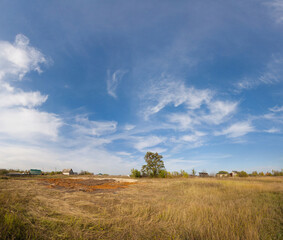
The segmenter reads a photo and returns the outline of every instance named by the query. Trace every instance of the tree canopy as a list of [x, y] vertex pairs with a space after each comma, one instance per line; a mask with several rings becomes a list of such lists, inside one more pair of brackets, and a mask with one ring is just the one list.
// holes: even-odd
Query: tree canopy
[[160, 171], [165, 170], [164, 162], [162, 160], [163, 156], [158, 154], [158, 153], [147, 152], [144, 158], [146, 163], [146, 164], [142, 166], [142, 170], [143, 175], [151, 176], [152, 177], [156, 177], [159, 175]]

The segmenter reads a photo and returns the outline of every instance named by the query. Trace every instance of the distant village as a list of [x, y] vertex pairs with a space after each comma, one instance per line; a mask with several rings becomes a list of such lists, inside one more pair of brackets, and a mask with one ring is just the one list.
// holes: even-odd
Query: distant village
[[[56, 175], [60, 174], [68, 176], [71, 175], [94, 175], [94, 174], [87, 171], [83, 171], [83, 169], [80, 173], [76, 172], [75, 172], [71, 169], [63, 169], [62, 171], [58, 171], [44, 172], [42, 170], [38, 169], [31, 169], [27, 171], [20, 171], [12, 170], [0, 169], [0, 173], [1, 175], [12, 176], [23, 176], [42, 175]], [[98, 173], [97, 175], [108, 175], [106, 174]]]

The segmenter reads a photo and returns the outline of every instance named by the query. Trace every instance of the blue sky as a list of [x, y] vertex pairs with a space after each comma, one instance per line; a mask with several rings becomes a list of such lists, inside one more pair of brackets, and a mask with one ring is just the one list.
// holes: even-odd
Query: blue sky
[[76, 171], [85, 170], [114, 174], [128, 174], [131, 168], [140, 168], [144, 162], [143, 157], [147, 151], [157, 152], [163, 155], [166, 168], [170, 171], [191, 170], [214, 172], [221, 170], [271, 171], [281, 169], [283, 165], [283, 0], [263, 1], [256, 0], [234, 1], [49, 1], [4, 1], [0, 5], [0, 167], [25, 169], [34, 168], [49, 170], [72, 168]]

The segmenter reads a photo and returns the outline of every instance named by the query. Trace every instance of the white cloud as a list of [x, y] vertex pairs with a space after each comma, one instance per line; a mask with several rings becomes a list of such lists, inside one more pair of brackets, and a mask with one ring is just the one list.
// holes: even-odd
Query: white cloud
[[116, 152], [116, 154], [123, 156], [130, 156], [133, 154], [126, 152]]
[[134, 148], [135, 148], [141, 152], [149, 151], [149, 149], [153, 149], [151, 148], [165, 141], [165, 138], [163, 138], [155, 136], [147, 136], [145, 137], [137, 137], [134, 139], [132, 139], [136, 141], [136, 143], [134, 143]]
[[279, 107], [280, 106], [276, 106], [272, 108], [269, 108], [270, 111], [275, 112], [282, 112], [283, 110], [283, 106]]
[[270, 128], [272, 129], [264, 130], [264, 132], [271, 133], [278, 133], [281, 131], [279, 129], [275, 128]]
[[120, 70], [115, 71], [112, 75], [108, 69], [107, 76], [107, 91], [109, 95], [117, 99], [116, 90], [126, 71]]
[[137, 126], [130, 124], [126, 124], [124, 127], [125, 130], [128, 131], [129, 131], [135, 128]]
[[252, 126], [250, 122], [246, 121], [247, 122], [238, 122], [234, 124], [220, 132], [215, 132], [216, 137], [217, 136], [222, 135], [226, 135], [230, 138], [235, 138], [243, 136], [251, 132], [253, 132], [255, 131], [253, 126]]
[[145, 148], [144, 151], [141, 152], [151, 152], [156, 153], [156, 152], [160, 154], [161, 153], [163, 153], [167, 151], [167, 149], [165, 148], [156, 147], [152, 148]]
[[[17, 35], [15, 42], [11, 44], [7, 42], [0, 41], [0, 165], [7, 168], [44, 168], [47, 170], [62, 169], [68, 167], [72, 167], [78, 171], [82, 169], [96, 172], [115, 173], [116, 169], [124, 169], [120, 173], [128, 173], [129, 169], [136, 167], [135, 163], [125, 161], [117, 154], [110, 153], [102, 147], [106, 144], [109, 144], [112, 140], [101, 136], [114, 133], [117, 127], [117, 122], [113, 121], [92, 121], [84, 116], [77, 116], [74, 123], [68, 124], [56, 114], [45, 112], [37, 108], [47, 101], [48, 96], [42, 94], [38, 91], [25, 91], [15, 88], [11, 85], [15, 79], [20, 80], [31, 71], [41, 72], [40, 64], [46, 63], [46, 59], [42, 53], [29, 45], [29, 39], [22, 35]], [[66, 131], [64, 135], [60, 135], [59, 129], [64, 125]], [[113, 76], [115, 81], [119, 78], [120, 73], [116, 72]], [[128, 125], [127, 129], [133, 129], [135, 125]], [[115, 82], [111, 90], [116, 89]]]
[[220, 100], [215, 101], [211, 100], [206, 106], [208, 111], [194, 111], [190, 110], [185, 113], [172, 113], [167, 116], [169, 122], [179, 124], [175, 127], [179, 130], [184, 131], [188, 129], [195, 129], [195, 126], [204, 123], [209, 124], [218, 125], [226, 121], [231, 116], [236, 112], [238, 104], [238, 102], [222, 101], [218, 101]]
[[269, 108], [269, 110], [270, 112], [259, 117], [260, 118], [267, 119], [271, 121], [277, 122], [282, 124], [283, 122], [283, 106], [275, 106], [271, 108]]
[[283, 1], [281, 0], [274, 0], [266, 2], [267, 5], [271, 7], [272, 11], [272, 16], [275, 20], [278, 23], [282, 23], [283, 21]]
[[40, 112], [34, 109], [20, 108], [14, 108], [12, 109], [0, 109], [0, 133], [7, 137], [14, 139], [25, 139], [26, 141], [30, 141], [34, 138], [38, 136], [39, 137], [47, 137], [52, 140], [56, 140], [58, 133], [58, 129], [62, 126], [63, 122], [57, 115], [45, 112]]
[[188, 142], [195, 142], [201, 140], [199, 139], [207, 134], [203, 132], [196, 131], [196, 132], [193, 133], [195, 134], [186, 135], [182, 136], [181, 139], [182, 140]]
[[195, 131], [190, 134], [186, 134], [179, 137], [180, 138], [172, 137], [170, 140], [170, 141], [174, 146], [173, 151], [175, 152], [179, 152], [179, 150], [186, 148], [186, 149], [190, 149], [200, 147], [204, 145], [204, 139], [203, 137], [207, 135], [207, 133], [199, 131]]
[[15, 76], [19, 79], [22, 79], [27, 72], [34, 71], [41, 73], [40, 64], [47, 63], [47, 60], [43, 54], [39, 51], [33, 47], [29, 47], [29, 39], [25, 36], [21, 34], [18, 34], [15, 39], [15, 42], [12, 44], [8, 42], [4, 41], [0, 41], [0, 81], [5, 79], [10, 76]]
[[246, 77], [241, 80], [242, 81], [237, 82], [235, 86], [236, 86], [237, 90], [240, 91], [246, 89], [251, 89], [256, 87], [262, 84], [268, 85], [273, 84], [275, 84], [281, 81], [282, 81], [283, 67], [283, 59], [282, 57], [277, 55], [273, 55], [271, 60], [267, 64], [263, 73], [256, 78], [250, 78]]
[[218, 124], [217, 125], [225, 121], [226, 118], [236, 111], [238, 104], [237, 102], [221, 101], [213, 101], [208, 104], [208, 106], [210, 113], [208, 114], [203, 116], [202, 119], [203, 121], [214, 124]]
[[200, 123], [197, 120], [192, 117], [187, 113], [174, 113], [169, 115], [168, 116], [169, 122], [176, 123], [178, 124], [178, 128], [182, 131], [193, 128], [195, 124]]
[[7, 168], [20, 169], [38, 168], [46, 171], [59, 170], [66, 168], [71, 168], [75, 171], [86, 170], [96, 173], [103, 172], [101, 173], [117, 174], [117, 169], [119, 169], [119, 174], [128, 174], [132, 168], [137, 167], [135, 162], [131, 162], [124, 160], [124, 158], [110, 153], [103, 149], [94, 148], [92, 145], [86, 145], [83, 147], [79, 146], [75, 146], [69, 149], [65, 149], [61, 144], [62, 143], [51, 145], [38, 147], [13, 143], [12, 145], [0, 143], [0, 166]]
[[[159, 112], [164, 108], [168, 106], [172, 105], [176, 108], [172, 110], [167, 114], [167, 118], [170, 123], [176, 124], [175, 129], [182, 131], [189, 129], [194, 130], [196, 125], [205, 124], [211, 124], [218, 125], [228, 120], [236, 111], [238, 106], [238, 102], [226, 101], [215, 99], [215, 93], [208, 89], [197, 89], [193, 87], [186, 87], [183, 82], [176, 80], [171, 77], [163, 77], [163, 79], [159, 80], [154, 84], [148, 88], [146, 93], [141, 97], [144, 99], [147, 106], [144, 112], [144, 116], [147, 121], [150, 116]], [[177, 109], [181, 104], [182, 108]]]
[[25, 92], [20, 89], [16, 90], [9, 85], [5, 83], [5, 88], [1, 89], [0, 87], [0, 108], [4, 108], [11, 107], [19, 106], [31, 108], [42, 105], [47, 99], [49, 97], [46, 95], [41, 95], [41, 93], [37, 91], [35, 92]]
[[99, 136], [108, 134], [113, 133], [116, 131], [117, 126], [117, 122], [113, 121], [92, 121], [87, 118], [88, 117], [81, 116], [77, 116], [75, 120], [76, 120], [77, 124], [74, 124], [73, 126], [75, 130], [78, 134], [84, 135], [88, 135]]
[[165, 77], [158, 82], [147, 88], [147, 92], [141, 97], [146, 99], [149, 105], [146, 109], [144, 115], [146, 120], [150, 116], [157, 113], [162, 110], [166, 106], [171, 104], [175, 107], [177, 107], [184, 103], [187, 109], [191, 109], [192, 110], [200, 108], [202, 104], [207, 103], [211, 100], [213, 94], [210, 90], [206, 89], [202, 90], [196, 89], [193, 87], [187, 88], [183, 82], [170, 78]]
[[29, 39], [23, 35], [18, 34], [13, 44], [4, 41], [0, 41], [0, 128], [1, 138], [12, 141], [17, 140], [32, 142], [37, 141], [39, 137], [48, 140], [56, 140], [58, 135], [59, 128], [63, 125], [63, 121], [56, 115], [38, 110], [34, 108], [40, 106], [47, 100], [48, 96], [42, 95], [39, 91], [31, 92], [26, 92], [20, 89], [15, 89], [11, 84], [11, 79], [22, 79], [24, 75], [31, 71], [41, 72], [40, 64], [48, 62], [42, 53], [29, 45]]

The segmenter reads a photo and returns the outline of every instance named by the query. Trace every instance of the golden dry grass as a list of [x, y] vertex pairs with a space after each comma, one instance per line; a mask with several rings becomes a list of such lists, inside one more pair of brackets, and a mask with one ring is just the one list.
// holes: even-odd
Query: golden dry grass
[[[167, 179], [142, 179], [136, 184], [124, 189], [110, 192], [98, 192], [68, 191], [48, 188], [37, 179], [17, 180], [13, 179], [5, 180], [0, 180], [0, 214], [3, 214], [0, 218], [0, 239], [10, 239], [19, 237], [34, 239], [232, 239], [243, 239], [247, 240], [266, 239], [283, 239], [283, 177], [257, 177], [256, 178], [216, 179], [185, 178]], [[12, 235], [11, 231], [17, 232], [19, 228], [24, 235]], [[18, 221], [25, 223], [23, 227]]]

